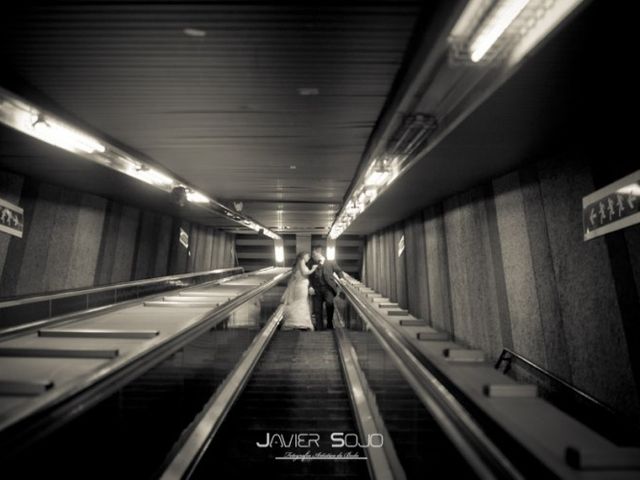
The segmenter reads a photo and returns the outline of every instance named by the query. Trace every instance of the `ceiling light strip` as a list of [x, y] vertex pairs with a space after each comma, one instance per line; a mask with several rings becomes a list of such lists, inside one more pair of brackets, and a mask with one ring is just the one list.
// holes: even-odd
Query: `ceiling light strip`
[[221, 203], [203, 194], [179, 179], [169, 171], [161, 170], [147, 162], [138, 158], [111, 144], [87, 133], [36, 106], [19, 96], [0, 87], [0, 122], [20, 132], [131, 177], [169, 193], [183, 192], [186, 201], [213, 213], [224, 216], [229, 219], [257, 232], [261, 232], [270, 238], [279, 240], [280, 236], [248, 217], [230, 209]]
[[381, 157], [375, 158], [371, 161], [363, 176], [356, 183], [348, 200], [340, 211], [329, 232], [329, 239], [336, 240], [367, 207], [393, 182], [406, 167], [407, 161], [414, 153], [426, 143], [431, 135], [437, 129], [438, 123], [434, 116], [424, 114], [408, 115], [386, 145], [385, 153]]
[[329, 237], [337, 239], [370, 204], [397, 178], [409, 170], [431, 150], [472, 111], [509, 77], [526, 56], [530, 54], [543, 40], [577, 11], [579, 6], [587, 2], [583, 0], [470, 0], [460, 15], [448, 36], [450, 63], [454, 66], [459, 65], [466, 66], [476, 72], [485, 65], [495, 69], [494, 60], [504, 53], [500, 59], [504, 64], [495, 80], [495, 84], [457, 113], [453, 110], [436, 112], [438, 121], [431, 115], [415, 114], [405, 118], [400, 128], [390, 137], [382, 135], [377, 138], [390, 138], [388, 142], [382, 141], [379, 147], [371, 149], [376, 157], [370, 157], [368, 165], [354, 183], [347, 199], [331, 227]]

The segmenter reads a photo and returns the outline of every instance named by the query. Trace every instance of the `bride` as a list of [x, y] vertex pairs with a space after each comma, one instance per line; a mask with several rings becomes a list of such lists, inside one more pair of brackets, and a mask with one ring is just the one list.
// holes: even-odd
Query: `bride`
[[297, 255], [295, 264], [293, 265], [291, 277], [287, 288], [282, 298], [282, 303], [285, 303], [283, 329], [314, 330], [308, 301], [309, 283], [308, 277], [314, 272], [318, 265], [313, 265], [311, 269], [306, 266], [310, 258], [309, 253], [302, 252]]

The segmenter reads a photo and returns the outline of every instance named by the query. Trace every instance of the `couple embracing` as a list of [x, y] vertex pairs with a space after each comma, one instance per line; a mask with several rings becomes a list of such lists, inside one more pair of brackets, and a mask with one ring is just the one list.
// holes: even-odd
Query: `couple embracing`
[[323, 311], [323, 304], [326, 310], [326, 328], [333, 329], [334, 299], [339, 289], [334, 278], [334, 273], [342, 278], [343, 272], [335, 261], [326, 260], [321, 247], [315, 247], [310, 254], [306, 252], [302, 252], [297, 255], [288, 286], [282, 298], [285, 305], [283, 329], [314, 330], [309, 305], [309, 296], [312, 297], [313, 308], [316, 330], [324, 330]]

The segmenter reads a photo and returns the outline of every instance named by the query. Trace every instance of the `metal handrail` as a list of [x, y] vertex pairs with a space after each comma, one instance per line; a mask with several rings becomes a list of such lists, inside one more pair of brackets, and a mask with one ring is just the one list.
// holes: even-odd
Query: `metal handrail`
[[76, 296], [87, 295], [113, 290], [129, 288], [148, 285], [156, 283], [167, 283], [197, 277], [237, 271], [243, 272], [245, 270], [241, 267], [227, 268], [173, 275], [123, 282], [102, 286], [68, 290], [43, 295], [39, 294], [30, 296], [26, 296], [9, 300], [0, 301], [0, 309], [17, 306], [72, 297]]
[[284, 313], [284, 305], [280, 305], [242, 355], [242, 357], [205, 406], [200, 416], [184, 434], [177, 447], [168, 456], [169, 461], [160, 477], [161, 480], [168, 480], [189, 479], [194, 472], [207, 449], [250, 377], [281, 321]]
[[[85, 294], [87, 298], [84, 309], [77, 310], [55, 315], [52, 314], [51, 307], [53, 300], [49, 300], [49, 315], [32, 321], [0, 329], [0, 339], [5, 340], [42, 328], [54, 325], [60, 325], [81, 320], [88, 317], [127, 308], [132, 305], [137, 303], [143, 298], [154, 298], [157, 296], [165, 295], [167, 291], [177, 288], [184, 288], [193, 287], [204, 284], [221, 283], [243, 277], [247, 275], [242, 269], [228, 268], [201, 273], [204, 278], [213, 274], [222, 273], [222, 274], [231, 273], [212, 280], [206, 280], [202, 283], [194, 283], [190, 285], [167, 284], [171, 287], [160, 291], [148, 292], [145, 294], [120, 300], [114, 298], [112, 304], [108, 301], [103, 305], [93, 307], [89, 307], [88, 303], [88, 299], [91, 292]], [[269, 267], [252, 273], [260, 273], [274, 267]], [[191, 279], [198, 274], [189, 274]], [[240, 270], [237, 274], [233, 275], [234, 270]], [[0, 317], [3, 313], [2, 308], [0, 308]]]
[[507, 362], [506, 367], [501, 371], [504, 375], [510, 370], [512, 359], [515, 358], [523, 363], [571, 391], [575, 394], [609, 413], [614, 416], [618, 415], [613, 409], [587, 393], [574, 386], [542, 367], [532, 361], [508, 348], [503, 348], [502, 352], [496, 361], [495, 368], [499, 370], [502, 362]]
[[383, 434], [383, 441], [382, 448], [369, 448], [367, 456], [367, 461], [370, 475], [373, 480], [406, 480], [406, 474], [398, 457], [396, 449], [392, 439], [389, 434], [366, 377], [358, 360], [358, 356], [352, 343], [345, 332], [345, 327], [339, 311], [335, 312], [338, 319], [334, 319], [334, 332], [342, 367], [358, 428], [362, 438], [367, 438], [373, 434]]
[[337, 279], [351, 304], [369, 326], [383, 348], [444, 432], [480, 478], [509, 478], [520, 479], [524, 477], [505, 455], [487, 435], [469, 412], [454, 395], [425, 364], [420, 358], [421, 354], [411, 345], [403, 335], [387, 322], [383, 315], [369, 304], [361, 300], [352, 285], [353, 279], [345, 274], [346, 279]]

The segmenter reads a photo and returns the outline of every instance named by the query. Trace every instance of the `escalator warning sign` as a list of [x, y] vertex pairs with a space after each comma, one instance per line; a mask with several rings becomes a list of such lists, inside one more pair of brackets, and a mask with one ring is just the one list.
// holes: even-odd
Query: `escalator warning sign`
[[180, 243], [185, 247], [183, 248], [188, 248], [189, 246], [189, 236], [187, 232], [184, 229], [180, 228], [179, 239]]
[[640, 169], [632, 174], [625, 177], [583, 198], [583, 210], [582, 214], [584, 239], [585, 241], [635, 224], [640, 223]]
[[23, 209], [7, 201], [0, 199], [0, 231], [17, 237], [22, 238], [24, 227], [24, 220]]

